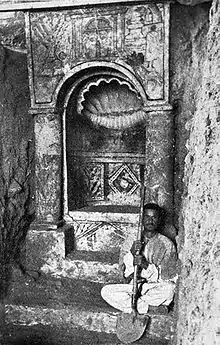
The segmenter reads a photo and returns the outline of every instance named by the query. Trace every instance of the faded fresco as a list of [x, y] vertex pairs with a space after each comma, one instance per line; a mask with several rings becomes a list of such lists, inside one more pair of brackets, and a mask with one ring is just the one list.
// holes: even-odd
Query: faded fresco
[[53, 101], [52, 95], [60, 79], [73, 67], [83, 62], [96, 60], [116, 62], [116, 63], [130, 66], [136, 76], [142, 83], [150, 100], [164, 100], [165, 75], [167, 71], [166, 53], [167, 49], [167, 15], [164, 4], [147, 4], [145, 5], [96, 8], [72, 10], [30, 13], [28, 20], [28, 32], [29, 48], [31, 56], [31, 64], [34, 94], [36, 103], [49, 103]]

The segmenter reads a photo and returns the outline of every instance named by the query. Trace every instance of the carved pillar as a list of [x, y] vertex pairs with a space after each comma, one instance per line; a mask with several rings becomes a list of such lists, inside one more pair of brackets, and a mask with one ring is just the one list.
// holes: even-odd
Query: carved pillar
[[[173, 117], [171, 111], [159, 110], [157, 111], [152, 111], [147, 113], [146, 130], [146, 170], [145, 174], [146, 194], [146, 202], [153, 202], [157, 203], [165, 209], [167, 213], [167, 223], [172, 225], [173, 211]], [[168, 236], [174, 237], [175, 235], [174, 230], [169, 230]]]
[[62, 151], [61, 124], [61, 120], [59, 115], [55, 113], [53, 108], [48, 108], [46, 109], [39, 109], [31, 110], [31, 112], [35, 117], [35, 147], [36, 145], [35, 154], [35, 166], [36, 202], [36, 219], [35, 223], [46, 224], [55, 227], [60, 219], [61, 213], [61, 205], [62, 195], [61, 191], [62, 187], [61, 178]]

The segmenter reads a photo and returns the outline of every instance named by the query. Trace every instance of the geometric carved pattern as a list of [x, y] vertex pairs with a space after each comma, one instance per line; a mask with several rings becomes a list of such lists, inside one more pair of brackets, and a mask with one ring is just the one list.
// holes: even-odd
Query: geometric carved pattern
[[130, 195], [139, 187], [140, 183], [137, 178], [133, 171], [125, 164], [122, 165], [122, 166], [113, 173], [109, 180], [109, 184], [113, 191], [117, 193], [117, 192], [124, 193]]
[[93, 236], [94, 236], [95, 233], [103, 227], [107, 225], [111, 226], [114, 230], [113, 231], [117, 236], [123, 239], [125, 238], [125, 235], [122, 228], [123, 228], [120, 223], [110, 222], [102, 222], [104, 221], [96, 222], [91, 222], [78, 221], [74, 220], [72, 223], [74, 227], [75, 237], [78, 240], [82, 238], [87, 238]]
[[104, 164], [102, 163], [90, 163], [84, 167], [84, 171], [86, 180], [86, 182], [89, 194], [89, 199], [96, 200], [104, 200]]

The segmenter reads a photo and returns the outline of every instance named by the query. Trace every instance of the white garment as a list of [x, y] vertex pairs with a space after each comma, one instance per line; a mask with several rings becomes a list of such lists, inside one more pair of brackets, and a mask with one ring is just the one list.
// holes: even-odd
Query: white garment
[[[156, 306], [164, 305], [168, 306], [173, 300], [177, 278], [173, 270], [169, 277], [166, 273], [166, 268], [172, 267], [176, 260], [176, 252], [173, 243], [163, 235], [159, 234], [155, 237], [150, 239], [146, 245], [143, 253], [146, 259], [149, 264], [147, 269], [142, 269], [141, 273], [141, 277], [146, 279], [148, 281], [142, 285], [141, 295], [138, 299], [137, 304], [137, 309], [140, 314], [148, 312], [149, 305]], [[101, 291], [101, 295], [104, 300], [112, 306], [124, 312], [129, 313], [132, 311], [131, 306], [133, 283], [133, 279], [129, 284], [112, 284], [104, 286]], [[124, 276], [127, 277], [134, 272], [133, 260], [133, 256], [130, 251], [124, 256], [124, 261], [125, 267]]]
[[[142, 269], [141, 276], [141, 277], [146, 279], [149, 282], [157, 282], [159, 278], [159, 271], [154, 264], [149, 264], [148, 268], [146, 269]], [[130, 251], [124, 257], [124, 261], [125, 267], [124, 276], [127, 277], [134, 272], [133, 260], [133, 256]]]
[[[171, 302], [173, 298], [175, 288], [175, 284], [172, 282], [166, 281], [168, 282], [150, 283], [144, 283], [142, 290], [142, 294], [140, 298], [138, 298], [137, 305], [137, 309], [140, 314], [144, 314], [147, 313], [149, 305], [155, 306], [164, 305], [168, 306]], [[132, 312], [131, 303], [133, 284], [112, 284], [104, 286], [101, 291], [101, 295], [104, 300], [108, 303], [115, 308], [120, 310], [126, 313]]]

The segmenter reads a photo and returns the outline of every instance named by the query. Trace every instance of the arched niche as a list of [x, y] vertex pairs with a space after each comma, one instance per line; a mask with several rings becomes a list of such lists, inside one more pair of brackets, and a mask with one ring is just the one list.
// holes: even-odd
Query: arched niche
[[94, 207], [100, 210], [109, 205], [112, 210], [117, 204], [123, 211], [123, 207], [138, 208], [140, 201], [140, 185], [145, 163], [145, 147], [146, 141], [145, 132], [145, 114], [142, 109], [146, 100], [146, 96], [139, 82], [134, 79], [130, 80], [129, 75], [125, 75], [119, 70], [114, 70], [110, 67], [105, 66], [97, 67], [93, 66], [84, 70], [79, 70], [67, 80], [60, 88], [57, 106], [63, 113], [64, 196], [64, 213], [68, 215], [77, 210]]

